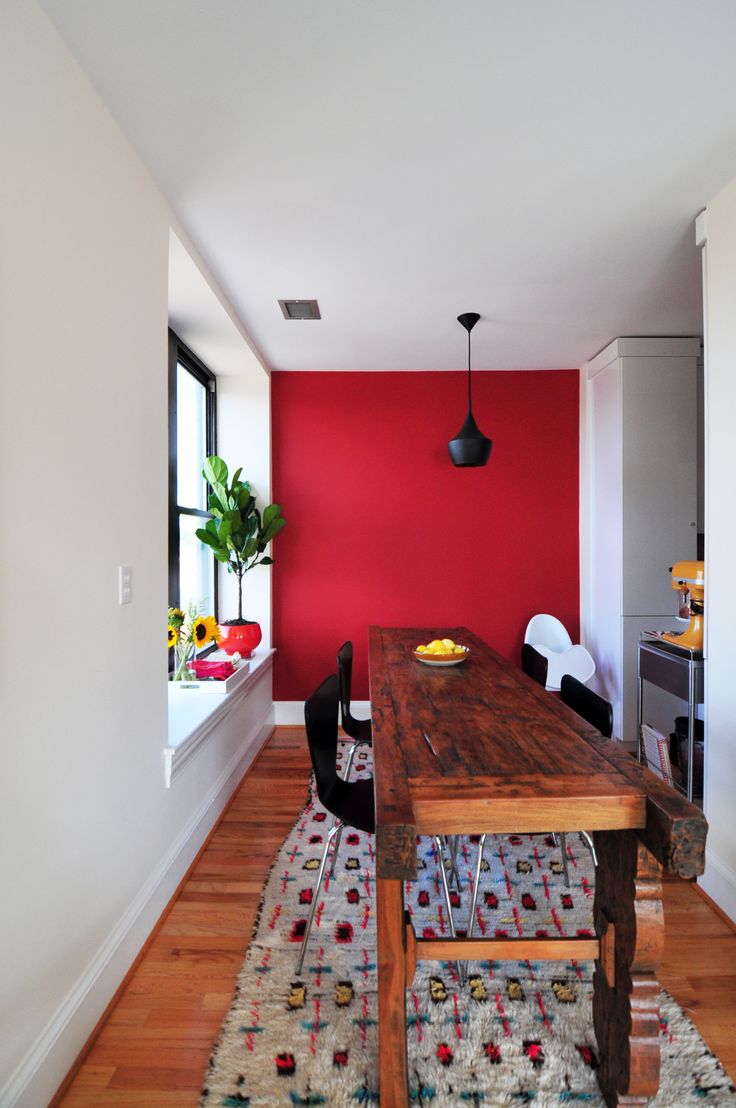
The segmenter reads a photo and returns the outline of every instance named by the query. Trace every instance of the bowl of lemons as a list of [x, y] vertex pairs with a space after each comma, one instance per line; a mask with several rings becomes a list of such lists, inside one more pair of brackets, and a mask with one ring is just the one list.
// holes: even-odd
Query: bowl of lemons
[[441, 639], [436, 639], [425, 645], [420, 645], [414, 649], [414, 657], [424, 664], [431, 666], [453, 666], [464, 662], [470, 653], [468, 648], [458, 644], [448, 637]]

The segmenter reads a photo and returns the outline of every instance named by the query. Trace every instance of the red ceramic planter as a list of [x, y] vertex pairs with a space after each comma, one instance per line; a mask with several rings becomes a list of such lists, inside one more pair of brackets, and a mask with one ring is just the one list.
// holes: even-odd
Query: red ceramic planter
[[229, 654], [240, 653], [243, 658], [250, 657], [262, 639], [262, 631], [258, 622], [249, 622], [240, 624], [226, 624], [220, 625], [222, 640], [218, 647]]

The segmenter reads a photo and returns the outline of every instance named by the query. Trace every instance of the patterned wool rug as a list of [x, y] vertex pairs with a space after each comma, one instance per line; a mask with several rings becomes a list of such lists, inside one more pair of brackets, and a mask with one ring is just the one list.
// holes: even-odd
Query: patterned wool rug
[[[377, 1104], [377, 1017], [375, 927], [373, 909], [374, 840], [371, 835], [345, 830], [334, 877], [322, 888], [303, 972], [295, 975], [298, 951], [330, 817], [313, 797], [306, 806], [277, 856], [264, 890], [259, 917], [240, 977], [235, 997], [210, 1061], [201, 1103], [205, 1108], [272, 1108], [299, 1105], [357, 1106]], [[411, 1105], [497, 1107], [532, 1103], [538, 1108], [576, 1105], [604, 1108], [595, 1075], [597, 1057], [592, 1025], [592, 964], [483, 962], [471, 964], [466, 986], [460, 986], [452, 963], [420, 963], [406, 1001]], [[475, 934], [592, 935], [593, 866], [588, 852], [576, 836], [568, 836], [570, 889], [564, 884], [560, 854], [550, 835], [494, 837], [487, 840]], [[736, 1106], [736, 1093], [723, 1069], [673, 999], [661, 994], [662, 1083], [652, 1108], [687, 1108], [698, 1105]], [[440, 894], [438, 860], [431, 839], [418, 840], [419, 881], [407, 885], [406, 900], [418, 935], [447, 934], [447, 920]], [[465, 928], [478, 844], [464, 839], [459, 861], [462, 889], [452, 897], [457, 926]], [[370, 774], [370, 753], [360, 753], [354, 771]]]

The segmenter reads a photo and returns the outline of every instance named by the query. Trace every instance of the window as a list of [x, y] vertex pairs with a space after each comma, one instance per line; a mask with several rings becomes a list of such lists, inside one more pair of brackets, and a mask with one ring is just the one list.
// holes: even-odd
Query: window
[[207, 509], [208, 489], [201, 472], [205, 456], [216, 453], [216, 377], [170, 330], [169, 340], [169, 605], [185, 608], [192, 600], [217, 618], [217, 579], [214, 556], [195, 536], [195, 532], [210, 515]]

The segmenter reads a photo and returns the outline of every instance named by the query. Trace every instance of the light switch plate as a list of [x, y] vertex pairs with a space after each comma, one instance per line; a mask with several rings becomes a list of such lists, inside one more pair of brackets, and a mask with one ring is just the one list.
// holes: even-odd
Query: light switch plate
[[132, 566], [118, 566], [118, 601], [120, 605], [132, 603]]

